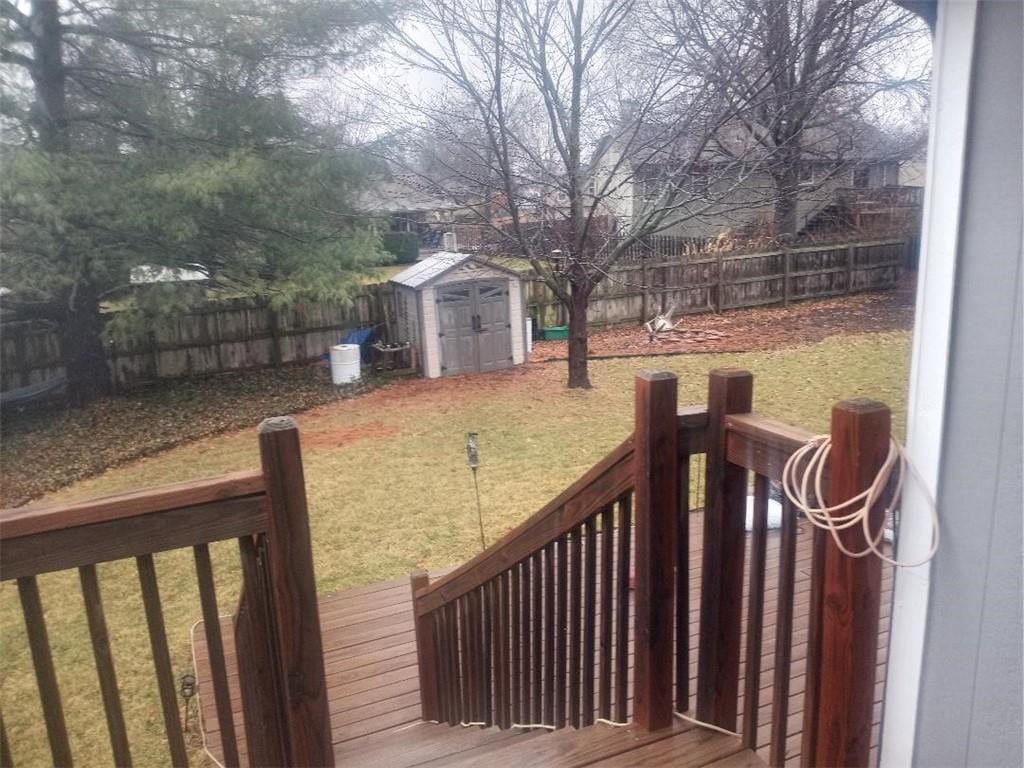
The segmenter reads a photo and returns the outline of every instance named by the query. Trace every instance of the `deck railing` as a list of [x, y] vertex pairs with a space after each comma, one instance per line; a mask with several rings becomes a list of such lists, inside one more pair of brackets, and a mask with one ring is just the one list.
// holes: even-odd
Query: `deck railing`
[[[180, 719], [154, 554], [180, 548], [192, 548], [225, 764], [234, 767], [242, 762], [239, 752], [209, 544], [237, 538], [242, 568], [242, 593], [234, 624], [247, 756], [250, 765], [334, 765], [298, 431], [292, 419], [267, 419], [258, 430], [263, 471], [241, 473], [85, 501], [0, 511], [0, 579], [17, 581], [53, 764], [63, 766], [73, 763], [37, 575], [68, 569], [78, 569], [105, 717], [115, 764], [131, 766], [132, 758], [95, 564], [128, 558], [135, 558], [171, 765], [184, 767], [189, 761]], [[4, 737], [4, 766], [12, 763]]]
[[[431, 583], [423, 572], [412, 574], [423, 718], [451, 723], [470, 722], [509, 728], [514, 724], [583, 727], [601, 719], [626, 721], [631, 697], [635, 720], [656, 729], [672, 721], [673, 678], [659, 673], [671, 668], [676, 651], [673, 640], [676, 544], [677, 521], [686, 516], [686, 504], [680, 504], [678, 458], [699, 444], [704, 420], [703, 411], [676, 412], [676, 378], [669, 374], [649, 374], [636, 379], [636, 432], [572, 485], [516, 529], [463, 566]], [[629, 685], [631, 641], [634, 654], [632, 689]]]
[[[531, 518], [465, 565], [432, 583], [422, 571], [412, 576], [423, 717], [453, 724], [587, 726], [598, 718], [622, 722], [628, 718], [651, 730], [670, 725], [674, 714], [690, 711], [690, 580], [689, 553], [691, 456], [706, 454], [695, 718], [740, 734], [749, 749], [766, 748], [771, 766], [785, 765], [793, 680], [799, 675], [793, 664], [798, 515], [793, 505], [783, 499], [774, 604], [768, 607], [768, 501], [789, 457], [812, 437], [812, 433], [752, 413], [753, 379], [746, 371], [720, 370], [711, 373], [707, 408], [676, 409], [676, 379], [668, 373], [637, 377], [635, 434]], [[807, 641], [802, 759], [805, 765], [867, 765], [878, 643], [880, 562], [843, 557], [833, 542], [815, 529], [810, 599]], [[845, 500], [867, 485], [888, 449], [888, 411], [882, 405], [857, 401], [836, 405], [833, 414], [834, 449], [829, 470], [829, 504]], [[762, 700], [762, 664], [767, 649], [773, 652], [769, 701]], [[753, 514], [747, 555], [746, 513], [751, 485]], [[775, 631], [765, 633], [765, 623], [774, 617]], [[634, 656], [630, 689], [629, 657]]]
[[[765, 637], [765, 615], [768, 512], [771, 487], [780, 483], [784, 466], [793, 453], [813, 437], [811, 432], [751, 413], [753, 377], [744, 370], [718, 370], [710, 375], [706, 446], [707, 478], [697, 703], [697, 719], [731, 730], [738, 730], [748, 748], [767, 747], [771, 766], [783, 766], [787, 760], [795, 615], [796, 544], [798, 512], [782, 494], [774, 638]], [[812, 555], [802, 731], [801, 764], [807, 766], [866, 766], [869, 760], [878, 647], [882, 563], [876, 558], [855, 559], [842, 554], [831, 538], [813, 527]], [[890, 431], [888, 408], [872, 401], [855, 400], [840, 403], [833, 408], [831, 434], [833, 445], [826, 481], [828, 503], [834, 506], [853, 497], [869, 485], [887, 456]], [[774, 653], [770, 709], [761, 703], [761, 665], [768, 639], [773, 641]], [[753, 483], [752, 522], [747, 566], [745, 532], [747, 494]], [[860, 528], [843, 532], [845, 546], [853, 550], [864, 549]], [[879, 531], [884, 523], [881, 506], [873, 510], [872, 530]], [[762, 714], [770, 714], [767, 739], [760, 732]], [[744, 571], [748, 578], [745, 616], [743, 599]], [[740, 654], [744, 670], [740, 699]], [[743, 718], [738, 724], [738, 707], [742, 700]]]

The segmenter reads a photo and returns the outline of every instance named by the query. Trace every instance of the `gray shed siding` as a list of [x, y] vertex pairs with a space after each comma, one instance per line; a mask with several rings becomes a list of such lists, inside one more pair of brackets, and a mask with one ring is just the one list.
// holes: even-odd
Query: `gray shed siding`
[[1022, 46], [1024, 18], [1020, 2], [981, 2], [978, 8], [974, 70], [965, 162], [964, 189], [948, 375], [945, 435], [938, 492], [944, 538], [933, 565], [915, 741], [915, 764], [923, 766], [1018, 766], [1022, 764], [1022, 691], [1024, 684], [1022, 673], [1022, 461], [1022, 308], [1021, 304], [1022, 218]]

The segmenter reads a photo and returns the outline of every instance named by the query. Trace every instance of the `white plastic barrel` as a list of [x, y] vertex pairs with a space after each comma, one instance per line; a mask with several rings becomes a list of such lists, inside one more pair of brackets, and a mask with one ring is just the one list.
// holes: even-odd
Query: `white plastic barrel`
[[345, 384], [358, 381], [361, 375], [360, 346], [355, 344], [341, 344], [330, 347], [330, 357], [332, 380], [335, 385]]

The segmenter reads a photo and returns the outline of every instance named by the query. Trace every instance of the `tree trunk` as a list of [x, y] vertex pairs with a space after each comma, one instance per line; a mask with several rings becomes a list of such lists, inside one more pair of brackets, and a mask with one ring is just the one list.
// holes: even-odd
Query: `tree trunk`
[[111, 391], [111, 376], [107, 365], [102, 333], [103, 325], [95, 289], [92, 285], [84, 282], [79, 283], [73, 295], [65, 305], [67, 312], [61, 323], [61, 339], [65, 371], [67, 379], [67, 400], [72, 407], [80, 407]]
[[792, 237], [797, 236], [798, 190], [798, 171], [795, 167], [784, 170], [782, 174], [776, 178], [776, 195], [774, 217], [775, 235]]
[[65, 71], [62, 60], [62, 32], [58, 0], [35, 0], [31, 7], [29, 24], [32, 34], [33, 58], [34, 65], [31, 71], [36, 99], [33, 110], [41, 148], [48, 152], [66, 152], [69, 148], [67, 124]]
[[582, 290], [578, 290], [573, 287], [568, 307], [569, 313], [568, 366], [569, 371], [568, 382], [568, 388], [591, 388], [588, 370], [588, 343], [587, 310], [589, 294]]

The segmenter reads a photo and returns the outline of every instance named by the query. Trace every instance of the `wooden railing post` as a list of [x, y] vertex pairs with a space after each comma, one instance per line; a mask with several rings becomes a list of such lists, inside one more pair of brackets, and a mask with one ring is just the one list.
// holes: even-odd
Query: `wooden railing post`
[[636, 562], [635, 656], [634, 665], [634, 719], [640, 727], [651, 730], [667, 727], [673, 723], [673, 631], [676, 518], [678, 501], [678, 430], [676, 422], [677, 380], [675, 374], [660, 372], [644, 372], [637, 376], [635, 382], [635, 422], [634, 443]]
[[[803, 766], [867, 766], [869, 761], [878, 641], [882, 563], [877, 557], [852, 558], [842, 553], [830, 536], [825, 536], [819, 568], [811, 577], [821, 584], [819, 604], [812, 606], [811, 620], [817, 624], [818, 648], [808, 648], [808, 673], [813, 662], [816, 668], [817, 689], [805, 705]], [[888, 454], [890, 434], [890, 411], [885, 405], [869, 400], [850, 400], [833, 407], [831, 427], [832, 451], [829, 463], [828, 504], [834, 506], [846, 501], [870, 486]], [[865, 543], [861, 526], [851, 527], [839, 533], [846, 549], [862, 551]], [[885, 522], [882, 504], [870, 510], [870, 529], [876, 533]]]
[[271, 597], [286, 722], [285, 727], [288, 766], [334, 766], [334, 760], [320, 626], [305, 488], [297, 424], [290, 416], [265, 419], [259, 426], [261, 461], [268, 502], [267, 566], [271, 582]]
[[729, 414], [746, 413], [751, 410], [753, 378], [749, 372], [735, 369], [718, 369], [711, 372], [709, 379], [708, 420], [705, 436], [706, 460], [706, 479], [697, 694], [697, 719], [731, 730], [736, 730], [738, 702], [747, 483], [747, 470], [726, 461], [726, 431], [723, 418]]
[[416, 570], [410, 574], [410, 587], [413, 599], [414, 623], [420, 690], [421, 718], [430, 722], [440, 720], [438, 701], [438, 665], [433, 612], [418, 616], [416, 592], [429, 586], [429, 576], [424, 570]]
[[234, 620], [234, 631], [240, 692], [243, 708], [246, 742], [250, 765], [256, 768], [285, 765], [287, 758], [284, 729], [285, 717], [279, 667], [276, 651], [269, 579], [267, 574], [265, 539], [261, 536], [239, 538], [243, 586]]

